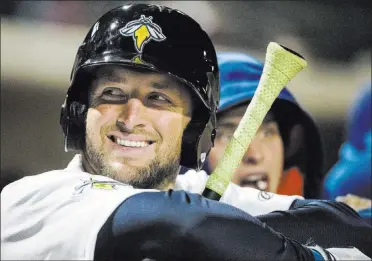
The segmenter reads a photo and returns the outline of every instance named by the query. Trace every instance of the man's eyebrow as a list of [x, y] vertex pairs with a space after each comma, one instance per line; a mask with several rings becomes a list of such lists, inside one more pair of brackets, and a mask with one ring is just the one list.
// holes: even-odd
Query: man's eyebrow
[[170, 89], [170, 84], [167, 82], [152, 82], [151, 87], [153, 87], [155, 89], [161, 90]]
[[99, 79], [97, 80], [101, 81], [105, 81], [113, 83], [124, 83], [126, 82], [126, 78], [124, 77], [120, 77], [112, 73], [105, 73], [97, 78]]

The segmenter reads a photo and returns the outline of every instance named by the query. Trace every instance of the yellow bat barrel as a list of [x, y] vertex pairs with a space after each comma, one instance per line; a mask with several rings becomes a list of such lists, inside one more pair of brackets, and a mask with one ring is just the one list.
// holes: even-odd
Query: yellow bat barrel
[[245, 113], [227, 147], [221, 160], [214, 171], [210, 176], [208, 180], [202, 196], [218, 201], [223, 194], [232, 178], [233, 174], [239, 165], [250, 144], [262, 122], [280, 92], [287, 84], [293, 78], [308, 65], [302, 56], [289, 49], [274, 42], [270, 42], [268, 46], [263, 70], [258, 87]]

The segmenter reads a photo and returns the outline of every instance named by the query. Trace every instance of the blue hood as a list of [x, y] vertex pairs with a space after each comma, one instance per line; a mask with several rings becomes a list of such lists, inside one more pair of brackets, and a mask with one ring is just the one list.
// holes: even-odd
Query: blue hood
[[[291, 145], [288, 137], [292, 127], [296, 124], [300, 124], [303, 128], [304, 136], [303, 140], [304, 146], [302, 153], [294, 153], [285, 159], [285, 169], [297, 165], [305, 175], [304, 178], [304, 196], [308, 198], [318, 198], [321, 193], [321, 186], [324, 175], [323, 166], [323, 143], [317, 127], [311, 116], [304, 110], [300, 106], [294, 97], [287, 88], [284, 88], [279, 95], [272, 106], [271, 111], [279, 121], [279, 126], [287, 152], [285, 153], [289, 153]], [[263, 64], [258, 60], [248, 55], [235, 52], [219, 52], [217, 55], [220, 71], [220, 104], [218, 110], [218, 115], [235, 106], [243, 104], [248, 104], [252, 98], [258, 86], [263, 69]]]
[[372, 198], [372, 190], [371, 186], [372, 178], [371, 174], [372, 140], [372, 133], [371, 126], [372, 120], [371, 101], [372, 97], [371, 88], [371, 83], [360, 92], [349, 109], [348, 117], [346, 126], [347, 138], [340, 148], [338, 162], [330, 169], [324, 182], [324, 197], [328, 199], [334, 199], [338, 196], [343, 196], [349, 193], [363, 197]]
[[361, 150], [365, 149], [366, 145], [364, 139], [365, 135], [371, 130], [372, 118], [372, 107], [371, 109], [372, 91], [371, 84], [367, 84], [361, 91], [356, 98], [354, 102], [349, 109], [347, 125], [346, 132], [347, 130], [347, 139], [357, 150]]
[[[217, 54], [220, 70], [220, 103], [218, 111], [221, 112], [234, 106], [251, 100], [258, 86], [263, 69], [263, 64], [258, 60], [246, 54], [230, 52], [221, 52]], [[283, 88], [277, 99], [286, 100], [294, 104], [298, 105], [297, 101], [287, 88]]]

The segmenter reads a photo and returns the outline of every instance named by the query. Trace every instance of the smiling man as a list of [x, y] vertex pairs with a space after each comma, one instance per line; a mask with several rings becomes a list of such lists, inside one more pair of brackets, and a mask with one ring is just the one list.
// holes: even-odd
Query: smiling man
[[[181, 165], [200, 171], [214, 142], [216, 131], [216, 113], [219, 102], [219, 70], [215, 49], [209, 37], [193, 19], [179, 11], [162, 6], [143, 4], [130, 4], [108, 11], [92, 26], [78, 51], [71, 75], [71, 84], [61, 111], [60, 121], [65, 137], [65, 149], [79, 152], [66, 168], [24, 178], [5, 187], [1, 193], [1, 260], [172, 260], [301, 260], [312, 261], [341, 255], [333, 250], [323, 248], [353, 246], [358, 248], [345, 249], [349, 257], [366, 258], [358, 249], [369, 254], [368, 233], [371, 229], [341, 205], [328, 209], [323, 202], [310, 203], [318, 209], [311, 208], [307, 202], [296, 202], [297, 197], [274, 197], [273, 202], [285, 201], [286, 210], [292, 205], [305, 205], [311, 212], [301, 210], [297, 217], [290, 210], [285, 217], [273, 217], [279, 224], [292, 219], [298, 226], [287, 238], [261, 221], [269, 222], [270, 216], [264, 215], [259, 219], [232, 205], [239, 206], [241, 191], [232, 184], [220, 202], [209, 200], [195, 193], [170, 189], [176, 186]], [[347, 235], [347, 240], [341, 232], [337, 238], [325, 238], [318, 232], [326, 230], [331, 234], [341, 228]], [[312, 226], [311, 218], [323, 215], [328, 217]], [[308, 245], [307, 241], [313, 237], [316, 243]], [[244, 199], [240, 206], [251, 207]], [[284, 210], [276, 206], [275, 210]]]
[[87, 112], [86, 145], [83, 157], [83, 167], [89, 172], [103, 175], [138, 188], [155, 188], [163, 190], [172, 187], [178, 173], [183, 131], [191, 120], [192, 110], [192, 100], [191, 95], [182, 83], [172, 77], [142, 69], [124, 68], [117, 66], [110, 66], [97, 69], [92, 83], [89, 101], [91, 109]]

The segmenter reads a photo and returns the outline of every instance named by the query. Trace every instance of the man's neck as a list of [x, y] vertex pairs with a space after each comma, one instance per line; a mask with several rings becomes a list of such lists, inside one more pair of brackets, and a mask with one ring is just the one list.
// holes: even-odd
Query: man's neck
[[81, 153], [82, 165], [84, 171], [89, 173], [93, 175], [98, 175], [87, 159], [88, 158], [86, 158], [84, 153]]
[[161, 184], [156, 189], [164, 191], [166, 191], [170, 189], [173, 189], [175, 187], [176, 179], [180, 172], [181, 168], [181, 167], [180, 165], [177, 171], [177, 176], [176, 174], [175, 178], [174, 178], [170, 180], [168, 179], [166, 180]]
[[[181, 169], [181, 167], [180, 165], [177, 171], [177, 175], [171, 180], [168, 179], [166, 180], [156, 188], [153, 189], [155, 189], [165, 191], [169, 190], [174, 188], [176, 182], [176, 178], [179, 174]], [[84, 171], [93, 175], [100, 175], [100, 174], [96, 172], [86, 157], [84, 153], [81, 153], [82, 165]]]

